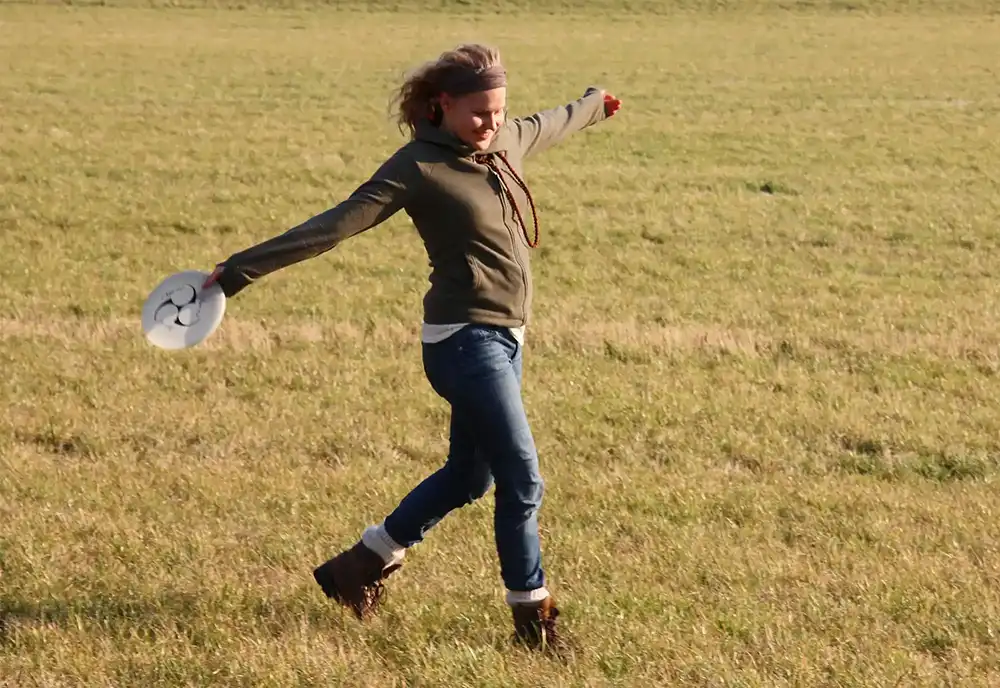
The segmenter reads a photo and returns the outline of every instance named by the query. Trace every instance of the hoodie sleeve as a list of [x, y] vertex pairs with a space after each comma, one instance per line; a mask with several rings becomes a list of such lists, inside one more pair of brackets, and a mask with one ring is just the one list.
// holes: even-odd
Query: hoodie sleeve
[[511, 124], [523, 157], [527, 157], [559, 143], [570, 135], [606, 119], [602, 93], [595, 87], [589, 87], [583, 97], [569, 104], [540, 112], [530, 116], [513, 120]]
[[400, 149], [344, 201], [281, 234], [233, 255], [222, 263], [223, 271], [219, 278], [219, 283], [227, 297], [233, 296], [259, 278], [277, 270], [319, 255], [333, 248], [346, 239], [382, 223], [406, 205], [418, 189], [420, 174], [415, 160], [404, 149]]

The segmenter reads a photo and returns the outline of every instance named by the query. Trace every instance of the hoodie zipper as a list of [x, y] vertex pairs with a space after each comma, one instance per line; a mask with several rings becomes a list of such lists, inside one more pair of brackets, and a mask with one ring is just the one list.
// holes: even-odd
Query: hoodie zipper
[[518, 251], [516, 246], [517, 238], [514, 231], [510, 227], [507, 219], [508, 211], [513, 217], [513, 209], [509, 208], [505, 197], [504, 188], [506, 185], [499, 171], [488, 165], [484, 165], [489, 173], [496, 177], [501, 188], [498, 195], [502, 210], [502, 215], [503, 223], [509, 234], [511, 241], [511, 247], [515, 261], [521, 270], [524, 294], [522, 298], [521, 315], [522, 322], [526, 317], [526, 305], [528, 293], [527, 270], [518, 255]]

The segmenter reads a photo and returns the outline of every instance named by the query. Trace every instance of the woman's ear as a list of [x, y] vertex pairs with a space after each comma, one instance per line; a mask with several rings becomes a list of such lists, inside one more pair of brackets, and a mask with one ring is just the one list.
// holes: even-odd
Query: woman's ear
[[438, 103], [443, 114], [451, 111], [454, 107], [455, 103], [455, 99], [450, 95], [446, 93], [442, 93], [438, 99]]
[[429, 107], [428, 117], [431, 123], [436, 126], [440, 125], [443, 119], [443, 113], [439, 98], [435, 99], [430, 102]]

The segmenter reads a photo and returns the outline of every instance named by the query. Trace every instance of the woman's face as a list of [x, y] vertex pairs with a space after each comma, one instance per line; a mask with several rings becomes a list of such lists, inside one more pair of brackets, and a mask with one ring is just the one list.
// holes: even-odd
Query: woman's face
[[441, 96], [440, 103], [443, 117], [441, 126], [476, 150], [485, 150], [490, 144], [498, 129], [504, 124], [506, 104], [506, 87], [502, 87], [455, 97], [445, 94]]

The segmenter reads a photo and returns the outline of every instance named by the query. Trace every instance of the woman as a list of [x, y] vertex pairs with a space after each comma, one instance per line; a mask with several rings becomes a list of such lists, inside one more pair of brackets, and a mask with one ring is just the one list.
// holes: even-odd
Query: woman
[[[376, 610], [383, 592], [383, 579], [401, 566], [405, 551], [419, 542], [444, 515], [481, 497], [495, 483], [495, 541], [517, 638], [534, 648], [559, 647], [556, 604], [547, 589], [541, 561], [537, 516], [543, 492], [537, 453], [521, 399], [522, 346], [533, 300], [529, 252], [539, 241], [535, 203], [520, 174], [526, 158], [617, 112], [622, 102], [593, 87], [571, 104], [505, 123], [507, 76], [495, 49], [473, 43], [445, 53], [410, 76], [397, 93], [398, 121], [412, 137], [346, 200], [289, 231], [230, 257], [216, 268], [205, 285], [217, 281], [228, 298], [268, 273], [326, 252], [349, 237], [374, 227], [402, 209], [408, 214], [424, 242], [433, 271], [423, 305], [422, 350], [425, 373], [433, 389], [451, 405], [450, 450], [444, 466], [420, 483], [380, 524], [367, 527], [356, 544], [315, 569], [314, 577], [325, 593], [363, 619]], [[530, 211], [532, 232], [524, 220]]]

